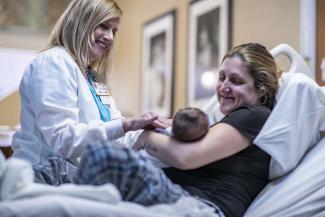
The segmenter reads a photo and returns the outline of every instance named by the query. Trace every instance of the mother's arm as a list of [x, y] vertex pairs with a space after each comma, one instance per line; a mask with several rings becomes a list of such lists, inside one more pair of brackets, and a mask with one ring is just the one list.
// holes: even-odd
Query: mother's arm
[[224, 123], [220, 123], [213, 126], [209, 131], [205, 137], [198, 141], [187, 143], [178, 141], [167, 136], [150, 131], [145, 131], [139, 138], [135, 146], [136, 149], [145, 148], [147, 152], [156, 157], [165, 163], [173, 167], [183, 170], [194, 169], [225, 158], [235, 154], [248, 147], [251, 142], [235, 128], [228, 124]]

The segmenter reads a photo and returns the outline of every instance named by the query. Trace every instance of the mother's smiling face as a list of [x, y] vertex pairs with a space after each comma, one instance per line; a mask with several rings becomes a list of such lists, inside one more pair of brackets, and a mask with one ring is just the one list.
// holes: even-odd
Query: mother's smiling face
[[219, 70], [219, 76], [216, 89], [217, 95], [218, 100], [220, 105], [220, 110], [225, 116], [237, 108], [244, 105], [251, 105], [260, 104], [260, 99], [262, 94], [256, 89], [254, 79], [248, 71], [246, 66], [239, 56], [236, 55], [231, 57], [227, 57], [223, 62]]

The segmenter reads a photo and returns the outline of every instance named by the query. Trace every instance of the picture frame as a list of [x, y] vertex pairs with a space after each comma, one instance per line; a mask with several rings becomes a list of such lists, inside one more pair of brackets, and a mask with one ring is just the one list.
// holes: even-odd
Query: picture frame
[[174, 61], [175, 25], [176, 10], [174, 10], [162, 15], [144, 24], [143, 30], [142, 47], [142, 67], [141, 108], [142, 112], [146, 111], [150, 111], [158, 113], [167, 117], [171, 117], [173, 110], [173, 97]]
[[230, 8], [231, 0], [196, 0], [190, 2], [189, 9], [189, 22], [188, 61], [188, 82], [187, 86], [188, 102], [188, 106], [203, 107], [207, 104], [209, 100], [215, 93], [218, 69], [224, 55], [230, 47], [230, 34]]

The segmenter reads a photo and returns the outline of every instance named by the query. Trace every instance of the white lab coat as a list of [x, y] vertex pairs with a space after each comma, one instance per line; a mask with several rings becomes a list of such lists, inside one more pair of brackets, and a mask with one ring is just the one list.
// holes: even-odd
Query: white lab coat
[[81, 72], [76, 63], [67, 51], [61, 47], [55, 47], [39, 54], [26, 69], [20, 85], [21, 107], [20, 121], [21, 123], [21, 129], [13, 135], [12, 147], [14, 151], [13, 157], [21, 158], [33, 164], [37, 164], [46, 160], [52, 156], [62, 156], [71, 160], [72, 162], [77, 163], [77, 158], [81, 156], [86, 145], [98, 141], [103, 141], [114, 140], [120, 137], [124, 136], [121, 113], [117, 110], [114, 99], [110, 97], [111, 117], [112, 121], [106, 122], [101, 121], [99, 111], [89, 89], [87, 81]]

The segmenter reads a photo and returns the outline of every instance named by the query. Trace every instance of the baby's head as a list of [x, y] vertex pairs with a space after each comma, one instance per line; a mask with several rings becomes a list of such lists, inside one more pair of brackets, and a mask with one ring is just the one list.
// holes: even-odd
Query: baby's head
[[209, 128], [209, 123], [207, 115], [202, 111], [200, 109], [191, 107], [187, 107], [187, 108], [180, 109], [175, 115], [173, 119], [172, 126], [172, 133], [174, 138], [181, 141], [187, 142], [191, 142], [197, 140], [201, 138], [208, 132]]

